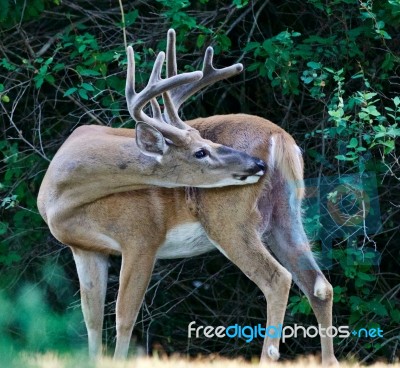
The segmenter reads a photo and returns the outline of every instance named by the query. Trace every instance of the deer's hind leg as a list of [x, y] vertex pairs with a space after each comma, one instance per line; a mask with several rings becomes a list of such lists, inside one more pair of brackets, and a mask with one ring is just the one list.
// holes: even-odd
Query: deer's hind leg
[[[240, 191], [232, 191], [232, 199], [208, 193], [206, 198], [202, 198], [202, 202], [208, 213], [201, 214], [203, 225], [211, 241], [235, 264], [240, 268], [242, 272], [260, 288], [267, 301], [267, 326], [278, 326], [283, 323], [291, 282], [291, 274], [273, 258], [262, 242], [257, 228], [260, 218], [259, 214], [251, 199], [251, 189], [248, 195], [244, 189]], [[265, 336], [262, 352], [262, 360], [277, 360], [279, 356], [279, 337], [270, 333], [271, 337]], [[235, 213], [235, 216], [226, 216], [231, 213]], [[209, 200], [212, 205], [205, 205]]]
[[[291, 272], [293, 280], [307, 296], [317, 319], [318, 324], [325, 330], [332, 325], [332, 315], [333, 289], [330, 283], [326, 279], [315, 260], [306, 235], [303, 228], [301, 214], [301, 201], [297, 199], [295, 193], [290, 194], [291, 190], [289, 187], [286, 192], [283, 190], [274, 192], [275, 200], [280, 205], [275, 205], [273, 209], [261, 208], [260, 210], [263, 216], [269, 218], [270, 235], [265, 238], [267, 246], [273, 253], [285, 268]], [[324, 365], [335, 364], [337, 363], [334, 353], [332, 337], [329, 337], [325, 332], [325, 336], [321, 336], [321, 343], [322, 361]]]

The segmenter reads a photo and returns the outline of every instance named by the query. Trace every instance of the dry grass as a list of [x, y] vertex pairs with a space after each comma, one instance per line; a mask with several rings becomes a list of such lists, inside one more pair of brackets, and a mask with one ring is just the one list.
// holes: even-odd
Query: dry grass
[[[258, 362], [249, 362], [239, 359], [232, 360], [213, 357], [194, 359], [189, 360], [181, 357], [171, 358], [142, 357], [125, 361], [116, 362], [109, 358], [103, 358], [96, 362], [89, 362], [83, 359], [67, 358], [48, 354], [46, 355], [38, 355], [34, 357], [27, 357], [20, 359], [26, 362], [26, 366], [41, 368], [67, 368], [72, 367], [76, 368], [80, 367], [97, 368], [184, 368], [252, 368], [256, 367], [281, 368], [289, 367], [304, 368], [318, 368], [322, 366], [316, 358], [304, 358], [297, 361], [269, 363], [259, 365]], [[349, 367], [353, 368], [362, 366], [355, 362], [353, 363], [348, 362], [340, 364], [340, 367]], [[377, 363], [368, 367], [380, 368], [387, 367], [390, 365], [383, 363]], [[389, 366], [392, 368], [400, 368], [400, 363]]]

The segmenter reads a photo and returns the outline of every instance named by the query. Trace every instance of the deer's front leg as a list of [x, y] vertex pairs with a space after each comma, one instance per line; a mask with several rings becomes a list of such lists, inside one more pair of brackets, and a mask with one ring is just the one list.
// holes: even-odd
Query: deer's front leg
[[108, 267], [108, 256], [100, 253], [90, 252], [75, 248], [72, 249], [80, 283], [81, 303], [83, 313], [88, 335], [89, 352], [89, 356], [93, 358], [101, 355], [102, 339], [102, 331], [104, 311], [104, 305], [107, 287]]
[[[291, 282], [291, 274], [275, 260], [263, 245], [259, 236], [254, 228], [254, 225], [250, 221], [245, 224], [238, 224], [230, 223], [224, 225], [223, 231], [219, 225], [217, 231], [211, 231], [210, 238], [215, 243], [222, 249], [226, 256], [242, 270], [262, 291], [267, 301], [267, 326], [278, 326], [283, 324]], [[279, 357], [279, 338], [272, 338], [266, 335], [263, 346], [261, 360], [277, 360]]]
[[156, 251], [153, 249], [135, 249], [132, 247], [122, 254], [122, 260], [119, 289], [116, 307], [116, 320], [117, 338], [116, 347], [114, 355], [114, 359], [123, 359], [127, 356], [133, 328], [138, 314], [147, 288], [150, 280], [154, 265]]

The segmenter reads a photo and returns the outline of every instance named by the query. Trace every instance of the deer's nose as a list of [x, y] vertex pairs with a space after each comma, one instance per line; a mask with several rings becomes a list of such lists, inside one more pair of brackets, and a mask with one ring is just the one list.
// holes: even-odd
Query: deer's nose
[[266, 169], [266, 165], [265, 162], [261, 160], [257, 160], [256, 163], [256, 164], [260, 170], [264, 171], [265, 173]]

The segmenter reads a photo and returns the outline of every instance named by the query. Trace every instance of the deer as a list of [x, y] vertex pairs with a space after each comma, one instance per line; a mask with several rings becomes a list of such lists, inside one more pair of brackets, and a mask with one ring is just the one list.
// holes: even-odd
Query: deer
[[[108, 274], [108, 257], [115, 253], [122, 257], [116, 308], [116, 341], [114, 359], [123, 359], [127, 357], [132, 333], [156, 260], [191, 257], [218, 249], [261, 289], [267, 301], [267, 326], [283, 325], [292, 279], [307, 296], [320, 326], [326, 329], [332, 325], [332, 309], [333, 289], [318, 266], [302, 224], [301, 205], [304, 194], [302, 153], [292, 136], [276, 124], [261, 117], [245, 114], [218, 115], [183, 121], [179, 115], [180, 106], [198, 91], [218, 81], [242, 72], [242, 63], [218, 69], [213, 66], [213, 47], [206, 48], [202, 71], [177, 74], [176, 35], [172, 28], [167, 35], [166, 56], [162, 51], [158, 54], [147, 85], [139, 94], [135, 90], [135, 61], [132, 46], [127, 48], [126, 100], [130, 115], [136, 122], [135, 129], [88, 125], [78, 126], [61, 146], [50, 163], [39, 190], [37, 203], [39, 211], [54, 237], [71, 249], [79, 278], [82, 310], [88, 336], [89, 355], [94, 358], [102, 353], [102, 330]], [[260, 360], [278, 360], [280, 338], [265, 336]], [[322, 364], [337, 364], [331, 336], [321, 336]], [[166, 57], [166, 79], [161, 79], [161, 72]], [[162, 97], [164, 108], [163, 113], [156, 97]], [[151, 115], [143, 111], [148, 104], [151, 108]]]

